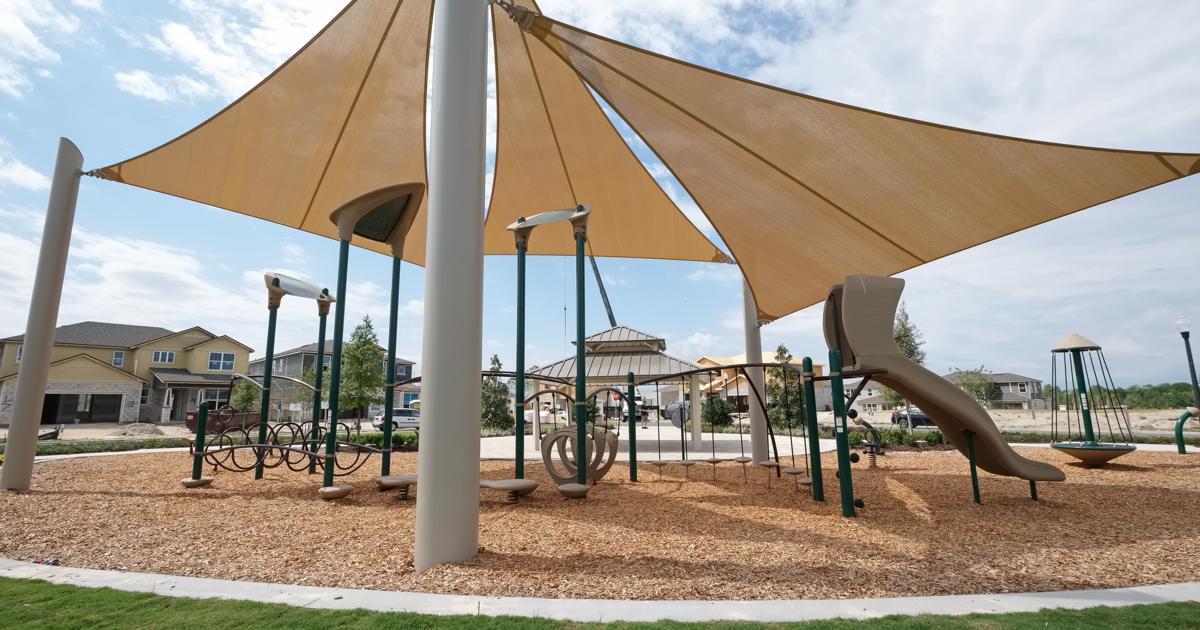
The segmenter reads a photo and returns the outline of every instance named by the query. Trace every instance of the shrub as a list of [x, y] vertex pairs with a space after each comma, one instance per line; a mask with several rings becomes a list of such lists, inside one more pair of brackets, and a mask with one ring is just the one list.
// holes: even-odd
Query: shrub
[[733, 425], [733, 404], [726, 400], [717, 396], [710, 396], [703, 399], [701, 407], [701, 412], [703, 423], [707, 424], [711, 427], [724, 427]]

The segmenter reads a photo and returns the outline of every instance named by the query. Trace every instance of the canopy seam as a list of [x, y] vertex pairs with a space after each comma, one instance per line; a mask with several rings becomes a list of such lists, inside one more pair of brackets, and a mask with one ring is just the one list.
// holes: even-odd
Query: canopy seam
[[297, 225], [302, 227], [306, 222], [321, 188], [350, 121], [354, 113], [366, 83], [369, 79], [383, 46], [386, 42], [392, 27], [404, 0], [399, 0], [384, 30], [361, 80], [351, 104], [328, 156], [320, 176], [315, 186], [304, 214]]
[[[688, 111], [673, 101], [589, 52], [551, 31], [547, 30], [547, 34], [585, 55], [694, 120], [803, 188], [866, 229], [905, 254], [923, 263], [928, 262], [843, 208], [832, 200], [789, 173], [785, 170], [696, 115]], [[563, 59], [566, 63], [570, 64], [569, 60]]]
[[574, 188], [572, 178], [566, 163], [558, 136], [556, 126], [547, 104], [540, 79], [540, 74], [531, 56], [525, 31], [519, 31], [523, 47], [537, 87], [540, 101], [553, 138], [556, 150], [574, 205], [579, 205], [579, 200]]

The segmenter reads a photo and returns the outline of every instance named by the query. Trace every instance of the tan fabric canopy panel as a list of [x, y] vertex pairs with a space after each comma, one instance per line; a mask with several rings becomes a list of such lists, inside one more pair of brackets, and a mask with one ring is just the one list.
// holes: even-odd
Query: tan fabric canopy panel
[[[721, 262], [729, 258], [699, 232], [660, 188], [622, 138], [575, 72], [551, 51], [523, 32], [501, 7], [493, 6], [497, 91], [497, 148], [493, 189], [485, 225], [484, 248], [488, 254], [514, 253], [514, 236], [505, 228], [519, 217], [581, 204], [591, 204], [588, 232], [589, 247], [595, 255]], [[574, 255], [574, 243], [570, 225], [566, 222], [538, 227], [529, 244], [530, 254]]]
[[[204, 123], [154, 150], [95, 172], [100, 177], [189, 199], [336, 239], [330, 213], [345, 202], [386, 185], [425, 181], [425, 134], [426, 73], [433, 0], [355, 0], [301, 50], [248, 93]], [[408, 236], [405, 259], [420, 264], [425, 260], [424, 204]], [[388, 245], [356, 238], [354, 243], [390, 255]]]
[[1200, 171], [1200, 155], [1123, 151], [1052, 144], [967, 131], [864, 110], [752, 82], [666, 58], [539, 16], [529, 21], [529, 31], [565, 61], [638, 132], [696, 200], [741, 266], [757, 299], [761, 320], [773, 320], [824, 299], [830, 287], [850, 274], [889, 275], [1008, 234], [1128, 194]]

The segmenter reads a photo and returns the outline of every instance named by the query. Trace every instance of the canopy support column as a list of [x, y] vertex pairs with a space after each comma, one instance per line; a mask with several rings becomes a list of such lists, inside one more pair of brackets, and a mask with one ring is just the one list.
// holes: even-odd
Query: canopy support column
[[691, 420], [691, 440], [693, 449], [700, 449], [702, 446], [702, 428], [700, 384], [699, 375], [691, 375], [689, 383], [689, 417]]
[[482, 349], [483, 215], [485, 151], [485, 105], [488, 4], [486, 0], [458, 0], [435, 3], [432, 66], [430, 124], [429, 191], [423, 344], [423, 391], [419, 467], [420, 491], [417, 496], [414, 569], [420, 572], [442, 563], [467, 561], [477, 554], [479, 514], [480, 388], [479, 369]]
[[[765, 401], [760, 405], [757, 398], [759, 392], [764, 392], [764, 374], [762, 368], [746, 368], [745, 373], [751, 384], [749, 398], [749, 412], [752, 461], [756, 463], [770, 460], [767, 423], [763, 410]], [[747, 363], [762, 363], [761, 339], [757, 305], [748, 283], [744, 281], [743, 286], [745, 345], [745, 358]]]
[[43, 406], [52, 348], [83, 166], [83, 156], [76, 146], [67, 138], [60, 138], [30, 303], [12, 414], [8, 433], [4, 464], [0, 469], [0, 488], [8, 490], [29, 490], [38, 431]]

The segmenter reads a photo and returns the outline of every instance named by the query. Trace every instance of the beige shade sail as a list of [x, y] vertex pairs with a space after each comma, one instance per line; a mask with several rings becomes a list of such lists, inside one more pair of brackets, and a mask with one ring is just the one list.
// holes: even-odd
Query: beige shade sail
[[641, 136], [697, 202], [741, 266], [758, 303], [760, 319], [769, 321], [823, 300], [832, 286], [852, 274], [889, 275], [1079, 210], [1200, 171], [1200, 155], [1110, 150], [1033, 141], [963, 130], [865, 110], [737, 78], [625, 45], [540, 16], [528, 15], [524, 23], [530, 33], [573, 68]]
[[[661, 189], [616, 130], [577, 74], [551, 51], [527, 34], [498, 6], [493, 6], [497, 93], [497, 142], [493, 189], [485, 225], [484, 249], [487, 254], [510, 254], [515, 251], [514, 236], [505, 227], [521, 216], [588, 203], [593, 208], [588, 222], [588, 243], [594, 255], [720, 262], [729, 258], [698, 231]], [[574, 240], [569, 222], [538, 227], [529, 242], [529, 254], [574, 255]]]
[[[344, 203], [383, 186], [425, 181], [425, 94], [432, 0], [355, 0], [288, 61], [238, 100], [195, 128], [149, 152], [93, 172], [100, 177], [208, 204], [331, 238], [338, 238], [329, 214]], [[424, 203], [408, 236], [405, 259], [421, 265], [425, 250]], [[390, 255], [390, 245], [356, 238], [355, 244]]]

